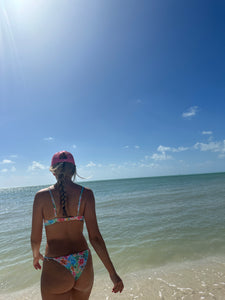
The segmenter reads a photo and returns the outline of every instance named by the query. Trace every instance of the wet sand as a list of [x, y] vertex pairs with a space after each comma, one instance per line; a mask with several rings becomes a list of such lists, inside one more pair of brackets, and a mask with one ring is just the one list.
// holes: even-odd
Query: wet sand
[[[107, 275], [96, 275], [95, 281], [90, 300], [117, 300], [121, 299], [126, 300], [130, 299], [153, 300], [212, 300], [210, 299], [224, 300], [225, 290], [225, 258], [219, 257], [193, 262], [186, 262], [182, 264], [164, 266], [159, 268], [146, 270], [128, 274], [124, 274], [123, 277], [125, 288], [121, 294], [115, 294], [111, 293], [112, 285]], [[18, 292], [7, 294], [1, 294], [0, 299], [15, 300], [41, 300], [39, 284], [36, 285]]]

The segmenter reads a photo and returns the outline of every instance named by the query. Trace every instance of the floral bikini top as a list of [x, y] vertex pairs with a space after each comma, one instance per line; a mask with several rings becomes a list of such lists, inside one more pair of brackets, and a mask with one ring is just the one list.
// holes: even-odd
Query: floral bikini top
[[77, 216], [67, 217], [63, 217], [57, 218], [57, 214], [56, 205], [51, 191], [49, 188], [49, 193], [50, 193], [53, 206], [55, 218], [49, 220], [45, 220], [44, 225], [47, 226], [57, 223], [68, 221], [79, 220], [77, 221], [82, 221], [84, 220], [84, 216], [79, 216], [79, 213], [81, 201], [82, 195], [84, 189], [82, 186], [81, 192], [79, 198], [77, 213]]

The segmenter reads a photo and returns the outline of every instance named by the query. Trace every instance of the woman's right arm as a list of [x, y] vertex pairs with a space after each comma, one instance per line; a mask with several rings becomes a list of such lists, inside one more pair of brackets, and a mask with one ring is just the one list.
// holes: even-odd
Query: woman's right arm
[[90, 242], [99, 257], [108, 271], [111, 279], [114, 285], [113, 289], [112, 291], [116, 293], [117, 291], [122, 292], [124, 286], [122, 281], [121, 279], [116, 272], [112, 262], [109, 256], [105, 243], [99, 230], [99, 229], [96, 216], [95, 205], [95, 199], [92, 191], [87, 189], [86, 190], [86, 200], [87, 198], [84, 214], [84, 216], [88, 232]]
[[41, 269], [41, 266], [39, 262], [40, 259], [43, 260], [43, 255], [39, 252], [42, 238], [43, 218], [42, 212], [42, 208], [40, 204], [40, 192], [35, 195], [33, 206], [32, 224], [31, 237], [31, 244], [33, 255], [33, 265], [35, 269]]

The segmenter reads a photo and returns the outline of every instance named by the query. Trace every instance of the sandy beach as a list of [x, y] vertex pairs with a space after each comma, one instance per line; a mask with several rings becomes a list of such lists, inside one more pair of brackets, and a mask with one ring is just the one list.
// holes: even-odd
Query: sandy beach
[[[120, 294], [115, 294], [111, 293], [112, 286], [107, 274], [105, 275], [96, 276], [94, 285], [90, 300], [117, 300], [121, 299], [126, 300], [130, 299], [153, 300], [217, 300], [224, 300], [225, 290], [225, 258], [221, 257], [215, 257], [202, 261], [191, 262], [177, 265], [170, 265], [158, 268], [123, 275], [125, 286], [124, 291]], [[39, 284], [32, 285], [33, 286], [17, 292], [12, 293], [0, 294], [0, 300], [41, 300]]]

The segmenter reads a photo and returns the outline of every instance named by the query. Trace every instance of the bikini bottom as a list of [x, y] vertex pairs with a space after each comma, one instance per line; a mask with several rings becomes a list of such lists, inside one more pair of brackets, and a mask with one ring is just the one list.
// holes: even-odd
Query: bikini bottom
[[70, 271], [76, 282], [81, 275], [86, 265], [88, 259], [89, 253], [89, 249], [74, 254], [66, 255], [68, 256], [52, 257], [45, 257], [47, 256], [43, 257], [48, 260], [53, 260], [57, 262], [63, 266]]

